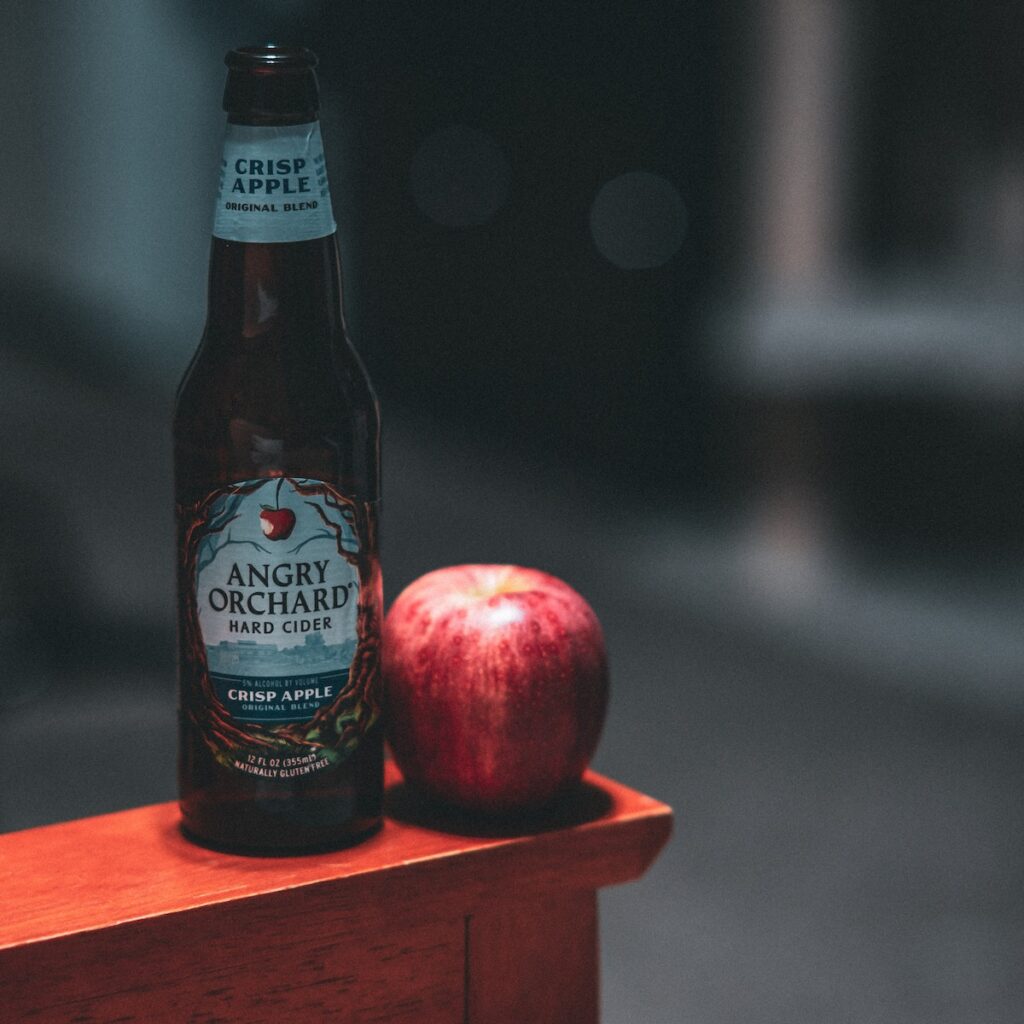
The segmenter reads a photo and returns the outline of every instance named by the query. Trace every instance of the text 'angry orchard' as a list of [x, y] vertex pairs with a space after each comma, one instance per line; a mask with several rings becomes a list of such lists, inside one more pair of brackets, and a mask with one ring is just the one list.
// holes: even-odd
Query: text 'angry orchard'
[[250, 564], [233, 563], [224, 586], [210, 588], [207, 599], [211, 611], [241, 617], [229, 620], [228, 628], [232, 632], [269, 634], [276, 631], [275, 623], [262, 619], [268, 616], [295, 616], [312, 615], [316, 617], [293, 619], [278, 624], [284, 633], [304, 633], [331, 629], [331, 616], [318, 614], [346, 608], [355, 587], [355, 583], [331, 584], [326, 577], [331, 561], [324, 559], [307, 562]]

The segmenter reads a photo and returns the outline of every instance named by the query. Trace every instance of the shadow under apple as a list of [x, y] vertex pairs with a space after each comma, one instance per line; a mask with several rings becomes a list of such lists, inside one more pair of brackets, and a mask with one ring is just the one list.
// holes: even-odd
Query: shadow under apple
[[403, 780], [392, 784], [385, 790], [384, 811], [386, 816], [400, 822], [443, 833], [484, 838], [507, 838], [566, 829], [598, 820], [610, 812], [613, 803], [607, 792], [587, 780], [579, 782], [542, 808], [533, 810], [489, 815], [469, 812], [434, 800]]

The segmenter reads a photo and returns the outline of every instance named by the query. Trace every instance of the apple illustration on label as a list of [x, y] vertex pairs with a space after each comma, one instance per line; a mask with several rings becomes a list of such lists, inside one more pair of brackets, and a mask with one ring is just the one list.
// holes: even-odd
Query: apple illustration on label
[[275, 505], [261, 504], [259, 516], [262, 532], [270, 540], [284, 540], [291, 534], [296, 522], [296, 517], [292, 510], [280, 507], [280, 499], [281, 489], [284, 482], [284, 477], [280, 477], [277, 482], [275, 493]]
[[608, 670], [602, 629], [591, 607], [569, 584], [538, 570], [505, 565], [464, 565], [435, 570], [415, 581], [398, 596], [385, 619], [381, 646], [387, 733], [397, 764], [410, 784], [431, 797], [464, 810], [495, 815], [539, 809], [576, 786], [596, 748], [607, 708]]
[[287, 538], [291, 533], [295, 525], [296, 519], [294, 512], [287, 508], [277, 508], [267, 505], [261, 505], [261, 510], [259, 515], [262, 532], [269, 540], [282, 540]]

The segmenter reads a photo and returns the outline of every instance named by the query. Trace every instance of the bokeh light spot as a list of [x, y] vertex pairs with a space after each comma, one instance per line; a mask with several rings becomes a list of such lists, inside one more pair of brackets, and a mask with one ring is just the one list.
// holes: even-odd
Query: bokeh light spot
[[483, 224], [490, 220], [507, 200], [512, 177], [509, 163], [501, 148], [490, 136], [476, 129], [455, 125], [434, 133], [425, 140], [413, 159], [410, 172], [411, 187], [415, 203], [422, 213], [437, 223], [449, 227], [463, 227]]
[[636, 171], [623, 174], [609, 181], [599, 190], [590, 210], [590, 230], [597, 249], [612, 264], [623, 269], [649, 269], [663, 265], [680, 249], [686, 233], [687, 221], [686, 208], [676, 188], [664, 178], [653, 173]]

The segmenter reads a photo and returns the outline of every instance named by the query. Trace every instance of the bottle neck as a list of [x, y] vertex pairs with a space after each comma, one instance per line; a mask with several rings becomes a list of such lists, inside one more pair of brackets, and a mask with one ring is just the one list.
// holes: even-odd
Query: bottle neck
[[336, 239], [334, 234], [323, 238], [291, 243], [249, 243], [228, 241], [214, 237], [212, 241], [208, 285], [208, 326], [226, 337], [271, 340], [277, 338], [303, 336], [312, 338], [335, 333], [342, 329], [340, 273]]
[[267, 337], [284, 324], [291, 330], [315, 325], [317, 335], [323, 331], [325, 316], [340, 318], [340, 283], [335, 228], [319, 124], [315, 114], [269, 117], [230, 116], [226, 130], [220, 181], [215, 209], [209, 280], [209, 323], [235, 336]]
[[214, 214], [213, 236], [222, 240], [249, 243], [288, 243], [318, 239], [334, 234], [335, 228], [319, 121], [317, 119], [292, 124], [289, 118], [278, 116], [270, 123], [251, 123], [254, 119], [232, 116], [226, 127], [219, 185]]

